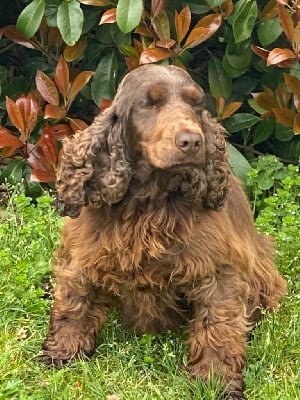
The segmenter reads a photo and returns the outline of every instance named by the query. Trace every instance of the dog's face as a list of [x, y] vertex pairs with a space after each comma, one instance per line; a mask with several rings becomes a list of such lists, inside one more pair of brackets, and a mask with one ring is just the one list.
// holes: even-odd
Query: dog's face
[[[186, 165], [205, 164], [206, 140], [201, 117], [204, 110], [203, 105], [204, 94], [202, 90], [184, 70], [176, 67], [150, 66], [140, 67], [138, 75], [132, 71], [124, 81], [122, 91], [131, 90], [132, 105], [129, 117], [129, 145], [140, 157], [148, 161], [153, 167], [163, 169]], [[152, 68], [155, 68], [154, 74]], [[134, 80], [136, 74], [136, 82]], [[133, 93], [132, 88], [135, 88]]]

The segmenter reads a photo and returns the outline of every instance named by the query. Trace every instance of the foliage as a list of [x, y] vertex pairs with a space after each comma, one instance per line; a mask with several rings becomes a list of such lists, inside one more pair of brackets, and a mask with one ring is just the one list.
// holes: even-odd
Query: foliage
[[[186, 68], [207, 93], [207, 104], [213, 115], [228, 129], [230, 142], [252, 159], [257, 152], [270, 152], [297, 164], [300, 154], [300, 108], [299, 25], [300, 9], [298, 0], [285, 1], [281, 0], [191, 0], [187, 2], [160, 0], [11, 0], [2, 14], [7, 15], [0, 33], [0, 50], [2, 54], [0, 64], [0, 116], [2, 124], [0, 131], [0, 145], [3, 149], [1, 156], [13, 158], [12, 166], [8, 164], [0, 179], [13, 176], [25, 178], [28, 187], [30, 175], [34, 180], [42, 182], [54, 180], [61, 138], [90, 122], [99, 109], [107, 106], [115, 93], [117, 85], [125, 72], [143, 64], [155, 62], [170, 63]], [[12, 114], [24, 107], [23, 120]]]
[[[286, 166], [273, 156], [261, 156], [257, 161], [249, 172], [247, 181], [249, 190], [252, 194], [253, 211], [257, 216], [256, 223], [259, 230], [266, 231], [277, 239], [278, 247], [278, 258], [282, 265], [283, 270], [288, 274], [290, 269], [299, 275], [300, 271], [300, 246], [297, 237], [300, 230], [300, 181], [299, 166], [291, 165]], [[284, 260], [287, 256], [289, 260], [288, 265], [284, 265]]]
[[261, 156], [252, 164], [252, 168], [248, 173], [247, 183], [248, 191], [252, 193], [253, 199], [253, 205], [255, 213], [262, 211], [265, 207], [267, 199], [272, 198], [276, 195], [278, 197], [282, 190], [288, 194], [292, 205], [296, 201], [300, 202], [300, 183], [299, 166], [291, 165], [285, 165], [274, 156], [270, 155], [265, 156]]
[[[44, 368], [38, 363], [37, 359], [47, 328], [50, 302], [48, 292], [44, 293], [45, 281], [49, 276], [49, 262], [53, 249], [57, 247], [62, 221], [51, 208], [52, 197], [44, 195], [37, 199], [36, 205], [32, 205], [32, 200], [16, 190], [10, 197], [8, 208], [0, 210], [0, 235], [1, 239], [0, 260], [1, 273], [0, 278], [1, 295], [0, 312], [0, 376], [0, 399], [82, 399], [167, 400], [171, 399], [186, 400], [196, 399], [221, 400], [216, 381], [207, 385], [189, 380], [186, 371], [187, 349], [184, 343], [186, 339], [184, 332], [170, 333], [155, 336], [149, 335], [138, 336], [133, 332], [126, 332], [120, 324], [118, 314], [112, 314], [99, 338], [95, 356], [89, 361], [83, 360], [59, 370]], [[279, 400], [295, 400], [299, 392], [300, 355], [299, 351], [300, 329], [299, 267], [300, 263], [299, 228], [299, 178], [295, 167], [285, 167], [279, 162], [268, 157], [259, 159], [259, 166], [255, 166], [250, 175], [251, 188], [257, 193], [254, 202], [258, 213], [257, 224], [260, 230], [274, 235], [277, 245], [278, 268], [283, 272], [289, 283], [289, 293], [278, 313], [268, 316], [255, 330], [251, 343], [248, 347], [248, 364], [245, 373], [247, 399], [252, 400], [262, 399]], [[262, 188], [266, 165], [276, 171], [282, 170], [285, 179], [278, 175], [268, 190]], [[257, 199], [264, 199], [264, 204], [258, 208]]]
[[[55, 173], [58, 161], [59, 146], [57, 141], [64, 136], [69, 135], [79, 129], [83, 129], [88, 126], [83, 120], [69, 117], [68, 113], [73, 101], [77, 95], [90, 79], [94, 73], [90, 71], [78, 72], [71, 82], [69, 67], [64, 58], [60, 57], [57, 64], [53, 80], [42, 71], [37, 71], [35, 79], [37, 93], [30, 93], [26, 96], [22, 93], [15, 102], [10, 98], [6, 96], [6, 110], [12, 124], [19, 133], [19, 137], [4, 127], [0, 127], [0, 146], [4, 147], [2, 157], [8, 157], [14, 154], [17, 149], [21, 159], [11, 164], [2, 171], [2, 179], [7, 178], [11, 184], [16, 183], [16, 170], [20, 170], [20, 176], [25, 166], [23, 160], [27, 161], [31, 168], [30, 181], [35, 182], [55, 182]], [[12, 172], [12, 165], [15, 171]]]

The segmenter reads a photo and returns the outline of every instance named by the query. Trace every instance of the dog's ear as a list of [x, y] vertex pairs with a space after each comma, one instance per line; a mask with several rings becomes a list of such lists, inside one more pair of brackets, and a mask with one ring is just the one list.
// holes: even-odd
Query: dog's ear
[[56, 185], [57, 191], [58, 205], [61, 215], [73, 217], [77, 217], [80, 213], [82, 207], [88, 204], [94, 207], [101, 207], [104, 201], [109, 204], [113, 204], [118, 202], [122, 199], [126, 192], [131, 178], [131, 169], [125, 155], [125, 149], [123, 138], [125, 134], [126, 124], [121, 114], [117, 115], [114, 102], [111, 107], [97, 117], [89, 127], [83, 131], [77, 132], [73, 137], [67, 138], [64, 142], [62, 155], [57, 174], [57, 180]]
[[211, 117], [208, 111], [203, 111], [202, 120], [203, 127], [207, 141], [206, 142], [206, 158], [205, 173], [207, 188], [207, 193], [203, 200], [203, 205], [208, 208], [215, 210], [220, 210], [223, 206], [225, 201], [229, 186], [230, 167], [229, 166], [226, 142], [226, 132], [222, 125], [218, 123], [213, 119]]

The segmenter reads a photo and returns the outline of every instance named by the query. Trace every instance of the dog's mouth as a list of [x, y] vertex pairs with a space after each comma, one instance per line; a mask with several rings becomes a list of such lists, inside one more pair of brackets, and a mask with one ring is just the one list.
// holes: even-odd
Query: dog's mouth
[[175, 163], [163, 169], [170, 171], [169, 172], [176, 174], [179, 174], [183, 172], [181, 171], [188, 171], [192, 169], [197, 168], [197, 170], [200, 166], [205, 164], [203, 160], [203, 163], [202, 163], [198, 161], [182, 161]]
[[167, 141], [161, 141], [152, 144], [141, 142], [139, 143], [140, 151], [143, 159], [147, 161], [152, 168], [164, 170], [175, 169], [185, 167], [185, 168], [192, 167], [197, 167], [198, 168], [205, 164], [205, 146], [203, 146], [196, 151], [191, 154], [187, 154], [187, 153], [174, 146]]
[[192, 155], [178, 154], [178, 152], [173, 152], [175, 153], [170, 153], [168, 156], [161, 160], [162, 167], [160, 168], [165, 169], [167, 169], [173, 172], [178, 172], [182, 171], [182, 168], [186, 169], [193, 168], [197, 167], [198, 168], [205, 164], [205, 158], [204, 156], [200, 151], [199, 154]]

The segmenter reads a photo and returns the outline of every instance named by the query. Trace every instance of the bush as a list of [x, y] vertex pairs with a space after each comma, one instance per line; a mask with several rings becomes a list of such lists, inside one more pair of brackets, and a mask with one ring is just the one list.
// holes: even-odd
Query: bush
[[[138, 0], [129, 2], [124, 0], [14, 0], [0, 6], [0, 14], [5, 15], [1, 31], [0, 92], [0, 145], [3, 157], [9, 158], [0, 178], [9, 178], [13, 183], [23, 177], [28, 188], [30, 179], [39, 182], [52, 182], [55, 178], [61, 138], [88, 125], [100, 108], [105, 108], [113, 97], [118, 83], [125, 72], [146, 63], [158, 62], [175, 64], [186, 68], [207, 93], [207, 104], [211, 112], [228, 130], [231, 142], [250, 159], [258, 152], [270, 152], [288, 161], [297, 163], [300, 155], [300, 83], [298, 19], [298, 1], [191, 0], [186, 2], [179, 0]], [[248, 169], [249, 165], [239, 156], [235, 170]]]
[[[300, 247], [298, 237], [300, 230], [300, 181], [299, 166], [290, 165], [286, 166], [273, 156], [259, 157], [254, 167], [249, 171], [247, 183], [249, 191], [252, 195], [252, 203], [254, 212], [257, 216], [256, 221], [257, 228], [262, 232], [266, 232], [276, 238], [277, 246], [277, 258], [283, 272], [288, 276], [292, 273], [300, 274]], [[290, 286], [294, 286], [294, 282], [290, 282]]]

